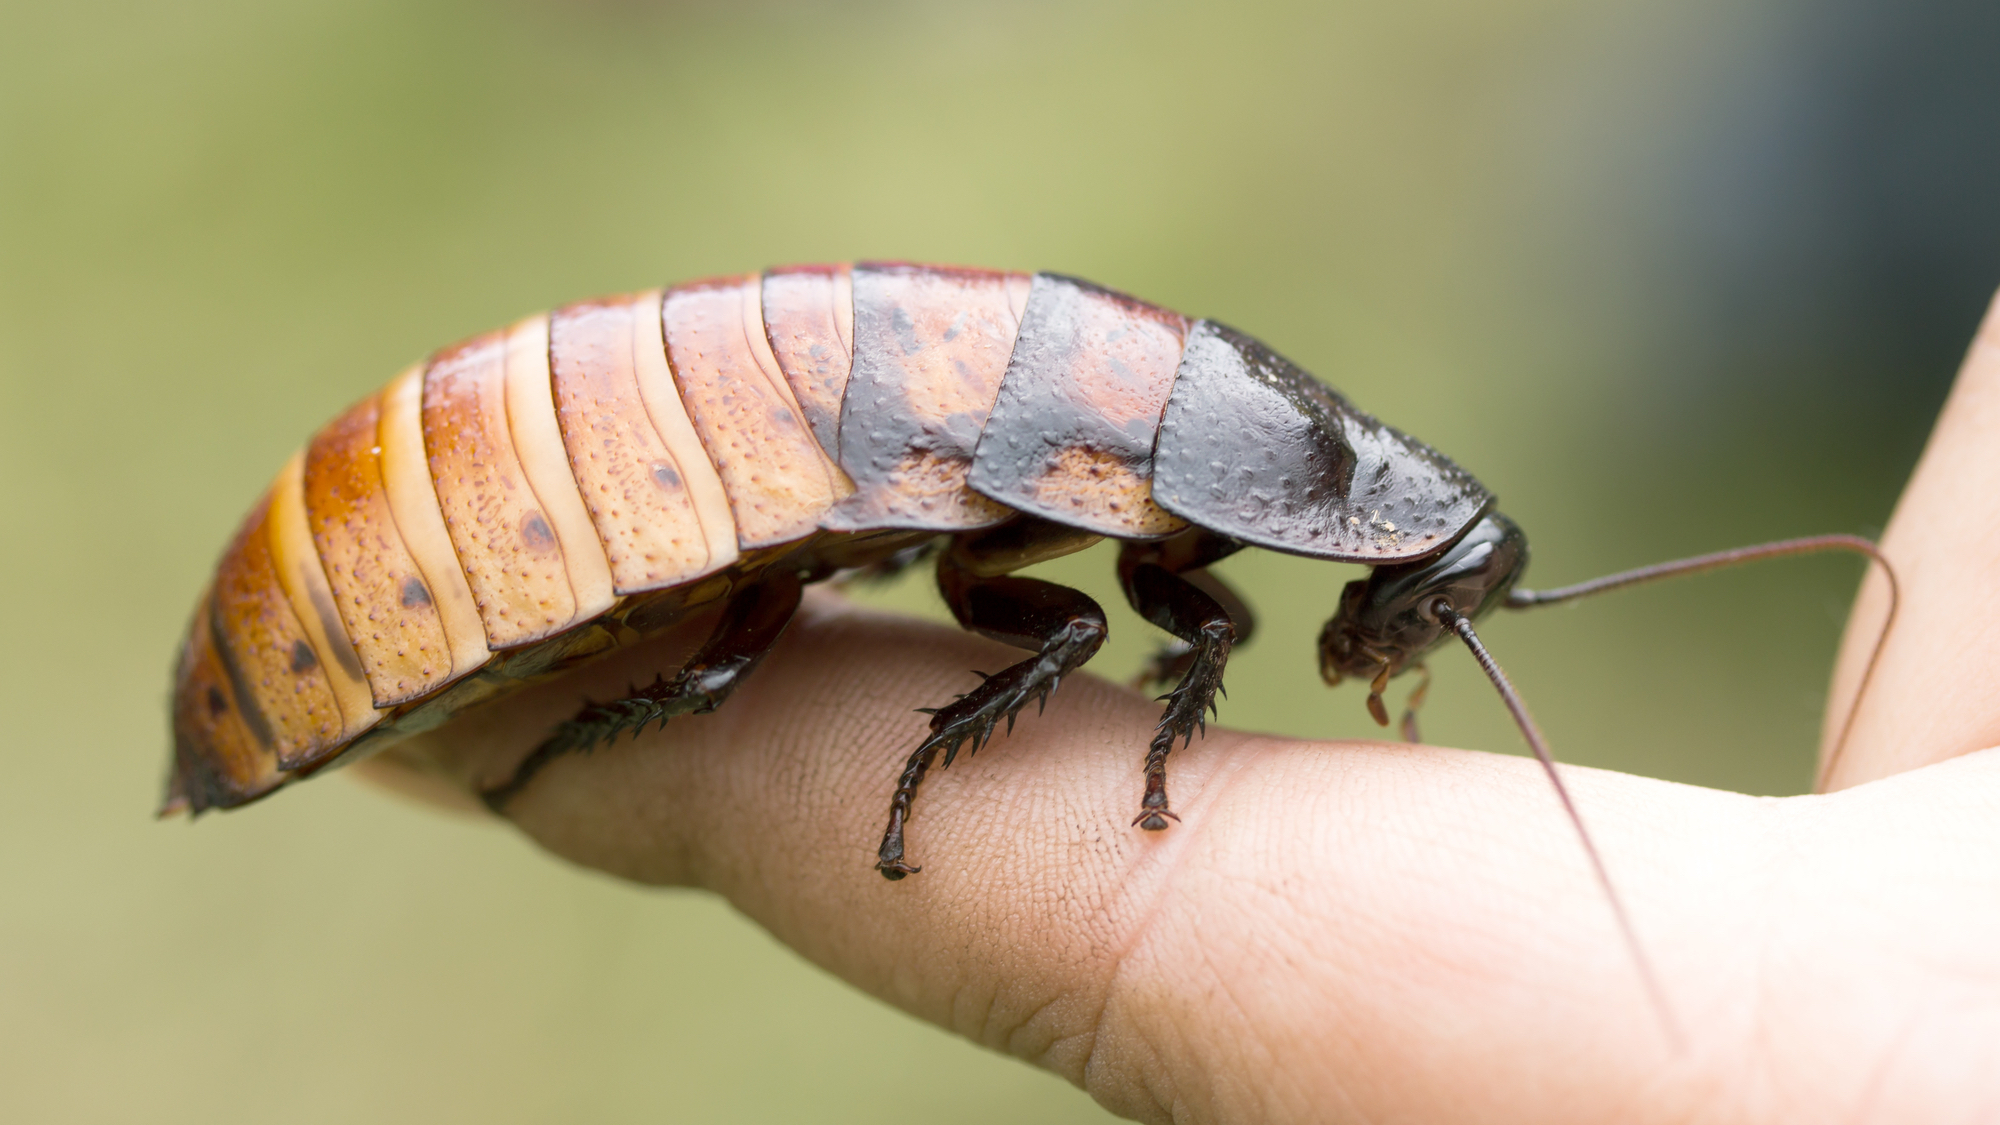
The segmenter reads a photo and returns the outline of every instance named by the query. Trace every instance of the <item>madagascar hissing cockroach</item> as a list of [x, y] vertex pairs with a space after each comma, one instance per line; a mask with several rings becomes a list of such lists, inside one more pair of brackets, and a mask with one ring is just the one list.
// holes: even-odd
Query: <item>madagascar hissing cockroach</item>
[[[1344, 589], [1318, 644], [1324, 680], [1366, 679], [1372, 717], [1388, 726], [1384, 688], [1450, 635], [1462, 639], [1488, 673], [1583, 833], [1542, 737], [1472, 626], [1493, 608], [1544, 605], [1650, 579], [1760, 558], [1838, 548], [1881, 558], [1867, 539], [1826, 535], [1682, 560], [1553, 591], [1519, 590], [1528, 542], [1475, 478], [1435, 450], [1378, 421], [1252, 337], [1072, 278], [893, 263], [788, 268], [576, 304], [440, 351], [316, 433], [245, 519], [197, 609], [176, 670], [168, 812], [242, 805], [342, 758], [355, 759], [528, 682], [555, 676], [722, 601], [720, 623], [684, 667], [623, 699], [584, 704], [484, 798], [501, 810], [553, 759], [658, 721], [719, 707], [778, 639], [810, 582], [908, 559], [934, 545], [941, 593], [962, 626], [1035, 653], [938, 708], [895, 784], [876, 866], [890, 880], [907, 876], [904, 825], [929, 766], [982, 743], [1093, 657], [1108, 633], [1102, 608], [1081, 592], [1011, 572], [1110, 538], [1122, 541], [1117, 576], [1132, 607], [1177, 640], [1149, 664], [1147, 679], [1174, 685], [1146, 750], [1136, 828], [1169, 827], [1166, 757], [1205, 723], [1231, 650], [1253, 630], [1244, 602], [1204, 568], [1248, 545], [1374, 568]], [[1603, 866], [1584, 835], [1598, 878], [1618, 908]], [[1413, 742], [1418, 688], [1402, 726]]]

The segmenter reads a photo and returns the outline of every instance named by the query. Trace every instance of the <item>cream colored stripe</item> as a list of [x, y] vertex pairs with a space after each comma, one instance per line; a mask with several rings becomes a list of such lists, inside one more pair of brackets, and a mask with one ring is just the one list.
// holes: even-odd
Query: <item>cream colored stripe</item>
[[[786, 403], [798, 422], [800, 428], [810, 434], [806, 419], [788, 379], [784, 375], [770, 344], [762, 313], [762, 277], [758, 275], [745, 284], [742, 304], [744, 319], [743, 330], [750, 347], [751, 354], [766, 380]], [[807, 442], [819, 457], [825, 469], [834, 501], [844, 499], [855, 491], [853, 481], [828, 456], [817, 440]]]
[[429, 470], [423, 439], [421, 411], [424, 367], [418, 364], [401, 374], [383, 390], [378, 426], [381, 472], [389, 507], [405, 543], [423, 575], [441, 617], [452, 656], [451, 680], [459, 678], [484, 664], [490, 655], [475, 601], [448, 534]]
[[508, 330], [506, 341], [505, 398], [509, 432], [529, 484], [556, 535], [576, 603], [576, 621], [588, 620], [610, 608], [616, 600], [610, 565], [573, 474], [555, 411], [549, 361], [549, 315], [544, 313], [523, 320]]
[[274, 569], [327, 675], [344, 719], [342, 740], [351, 739], [376, 724], [383, 714], [376, 710], [357, 655], [342, 625], [324, 569], [312, 540], [303, 497], [303, 449], [293, 455], [272, 485], [269, 518]]
[[834, 321], [836, 334], [851, 363], [853, 353], [854, 317], [853, 284], [851, 266], [842, 264], [835, 273], [834, 302]]
[[703, 574], [713, 573], [734, 563], [740, 555], [737, 531], [729, 500], [718, 474], [689, 417], [672, 374], [665, 347], [662, 318], [664, 291], [654, 290], [634, 296], [634, 369], [642, 402], [659, 436], [677, 463], [709, 549], [709, 558]]

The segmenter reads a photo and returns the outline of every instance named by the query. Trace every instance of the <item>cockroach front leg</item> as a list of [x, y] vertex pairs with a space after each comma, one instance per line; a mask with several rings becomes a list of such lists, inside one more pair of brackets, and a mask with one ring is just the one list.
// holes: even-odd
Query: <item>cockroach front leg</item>
[[1100, 648], [1108, 632], [1102, 608], [1084, 593], [1048, 582], [1012, 577], [982, 577], [972, 573], [956, 550], [939, 561], [939, 585], [960, 624], [993, 639], [1037, 653], [985, 679], [979, 687], [931, 713], [930, 734], [909, 757], [892, 798], [889, 821], [879, 849], [877, 869], [892, 881], [920, 870], [906, 862], [904, 832], [918, 787], [941, 750], [948, 767], [961, 746], [970, 742], [969, 754], [989, 740], [1003, 717], [1010, 732], [1016, 715], [1030, 700], [1044, 704], [1064, 676], [1082, 667]]
[[630, 688], [626, 697], [601, 703], [587, 703], [574, 717], [559, 724], [554, 733], [526, 757], [507, 781], [480, 794], [488, 807], [498, 812], [551, 762], [569, 753], [586, 751], [628, 732], [635, 737], [648, 725], [682, 715], [706, 713], [718, 708], [763, 660], [799, 607], [802, 595], [800, 575], [795, 571], [768, 572], [729, 601], [714, 631], [683, 668], [671, 677], [661, 676], [645, 688]]
[[1173, 634], [1188, 647], [1176, 664], [1182, 670], [1178, 684], [1165, 698], [1167, 705], [1150, 745], [1145, 763], [1146, 786], [1140, 811], [1131, 823], [1148, 830], [1162, 830], [1179, 817], [1171, 812], [1165, 786], [1165, 762], [1178, 738], [1185, 747], [1215, 708], [1215, 696], [1222, 688], [1222, 675], [1233, 646], [1249, 637], [1249, 614], [1235, 594], [1211, 575], [1175, 572], [1171, 567], [1178, 562], [1196, 561], [1204, 565], [1226, 552], [1226, 539], [1202, 552], [1170, 552], [1158, 544], [1132, 544], [1120, 554], [1119, 575], [1130, 605], [1149, 621]]

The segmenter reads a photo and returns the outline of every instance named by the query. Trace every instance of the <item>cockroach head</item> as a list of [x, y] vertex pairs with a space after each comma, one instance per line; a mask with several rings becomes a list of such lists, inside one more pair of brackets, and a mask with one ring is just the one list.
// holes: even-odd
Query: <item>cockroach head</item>
[[1527, 540], [1517, 525], [1500, 513], [1489, 511], [1455, 540], [1433, 553], [1413, 561], [1376, 567], [1367, 578], [1351, 582], [1343, 589], [1337, 611], [1322, 630], [1319, 645], [1321, 675], [1330, 686], [1350, 677], [1379, 681], [1404, 671], [1449, 634], [1437, 611], [1441, 599], [1462, 615], [1477, 619], [1502, 602], [1529, 562]]

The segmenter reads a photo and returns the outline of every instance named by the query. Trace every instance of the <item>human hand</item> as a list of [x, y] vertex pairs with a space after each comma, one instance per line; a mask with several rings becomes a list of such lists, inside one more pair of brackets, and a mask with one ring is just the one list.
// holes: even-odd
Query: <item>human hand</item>
[[[1300, 742], [1217, 729], [1173, 761], [1174, 804], [1186, 822], [1165, 834], [1126, 828], [1136, 798], [1132, 731], [1150, 729], [1158, 706], [1131, 692], [1081, 676], [977, 765], [932, 775], [911, 832], [922, 876], [892, 885], [873, 870], [889, 780], [925, 727], [913, 706], [945, 698], [1005, 649], [975, 637], [814, 596], [766, 664], [720, 711], [552, 764], [507, 809], [521, 828], [557, 854], [640, 882], [711, 888], [819, 965], [920, 1017], [1063, 1074], [1118, 1114], [1158, 1121], [1950, 1121], [2000, 1112], [2000, 749], [1994, 560], [2000, 558], [2000, 325], [1990, 316], [1883, 543], [1902, 580], [1903, 605], [1826, 796], [1759, 798], [1574, 767], [1565, 772], [1622, 891], [1686, 1038], [1678, 1050], [1663, 1033], [1574, 838], [1532, 759], [1397, 744]], [[583, 693], [601, 699], [682, 659], [706, 626], [690, 628], [474, 713], [363, 767], [380, 779], [447, 799], [499, 782]], [[1828, 714], [1843, 717], [1883, 612], [1883, 583], [1871, 576], [1850, 626]]]

